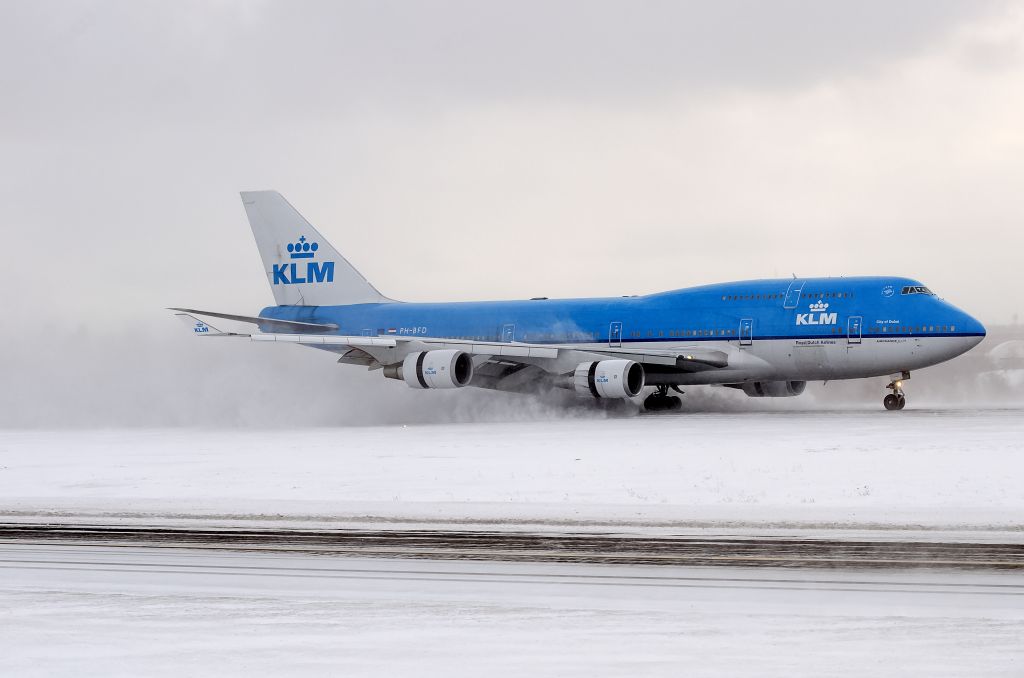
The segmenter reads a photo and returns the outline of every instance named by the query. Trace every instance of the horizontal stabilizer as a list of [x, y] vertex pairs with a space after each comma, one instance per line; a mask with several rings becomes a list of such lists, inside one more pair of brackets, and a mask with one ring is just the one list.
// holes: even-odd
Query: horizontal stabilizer
[[181, 312], [180, 314], [192, 314], [225, 319], [234, 321], [257, 324], [260, 330], [266, 332], [297, 332], [320, 333], [337, 331], [338, 326], [334, 324], [309, 323], [239, 315], [180, 308], [170, 308], [169, 310]]

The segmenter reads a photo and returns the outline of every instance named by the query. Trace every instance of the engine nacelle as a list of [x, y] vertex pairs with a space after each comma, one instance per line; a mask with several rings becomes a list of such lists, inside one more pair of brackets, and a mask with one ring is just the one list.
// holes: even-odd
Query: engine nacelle
[[744, 383], [742, 387], [743, 391], [750, 397], [788, 397], [800, 395], [805, 389], [806, 385], [806, 381], [772, 381], [770, 382], [754, 382]]
[[403, 379], [410, 387], [420, 389], [439, 389], [465, 387], [472, 379], [474, 371], [471, 355], [456, 349], [446, 349], [412, 353], [407, 355], [399, 369], [391, 370], [394, 374], [388, 374], [388, 367], [385, 376], [392, 376]]
[[598, 398], [629, 398], [639, 395], [645, 384], [645, 373], [641, 364], [629, 360], [618, 359], [580, 363], [573, 374], [573, 386], [576, 394]]

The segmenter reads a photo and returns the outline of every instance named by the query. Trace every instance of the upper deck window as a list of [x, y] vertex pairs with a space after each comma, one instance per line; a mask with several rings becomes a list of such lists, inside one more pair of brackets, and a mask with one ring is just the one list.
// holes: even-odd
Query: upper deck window
[[919, 294], [934, 295], [934, 293], [926, 287], [922, 286], [903, 286], [901, 293], [902, 295], [915, 294]]

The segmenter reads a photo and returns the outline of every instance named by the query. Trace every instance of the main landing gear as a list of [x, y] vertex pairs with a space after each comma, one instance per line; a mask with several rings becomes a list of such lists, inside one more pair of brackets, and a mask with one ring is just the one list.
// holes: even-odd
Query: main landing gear
[[[679, 411], [682, 407], [682, 400], [677, 396], [668, 396], [669, 385], [658, 385], [656, 391], [647, 397], [644, 401], [644, 406], [645, 410], [650, 412], [661, 411]], [[683, 393], [676, 386], [670, 387], [678, 392]]]
[[901, 378], [893, 378], [886, 388], [891, 389], [892, 393], [884, 397], [883, 404], [886, 410], [903, 410], [906, 404], [906, 398], [902, 388], [904, 379], [908, 379], [910, 376], [909, 372], [904, 372]]

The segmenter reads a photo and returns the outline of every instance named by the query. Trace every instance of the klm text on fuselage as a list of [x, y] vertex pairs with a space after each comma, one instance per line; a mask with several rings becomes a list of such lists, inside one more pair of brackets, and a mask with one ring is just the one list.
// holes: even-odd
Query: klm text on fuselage
[[823, 313], [806, 313], [796, 314], [796, 325], [833, 325], [837, 324], [837, 313]]

